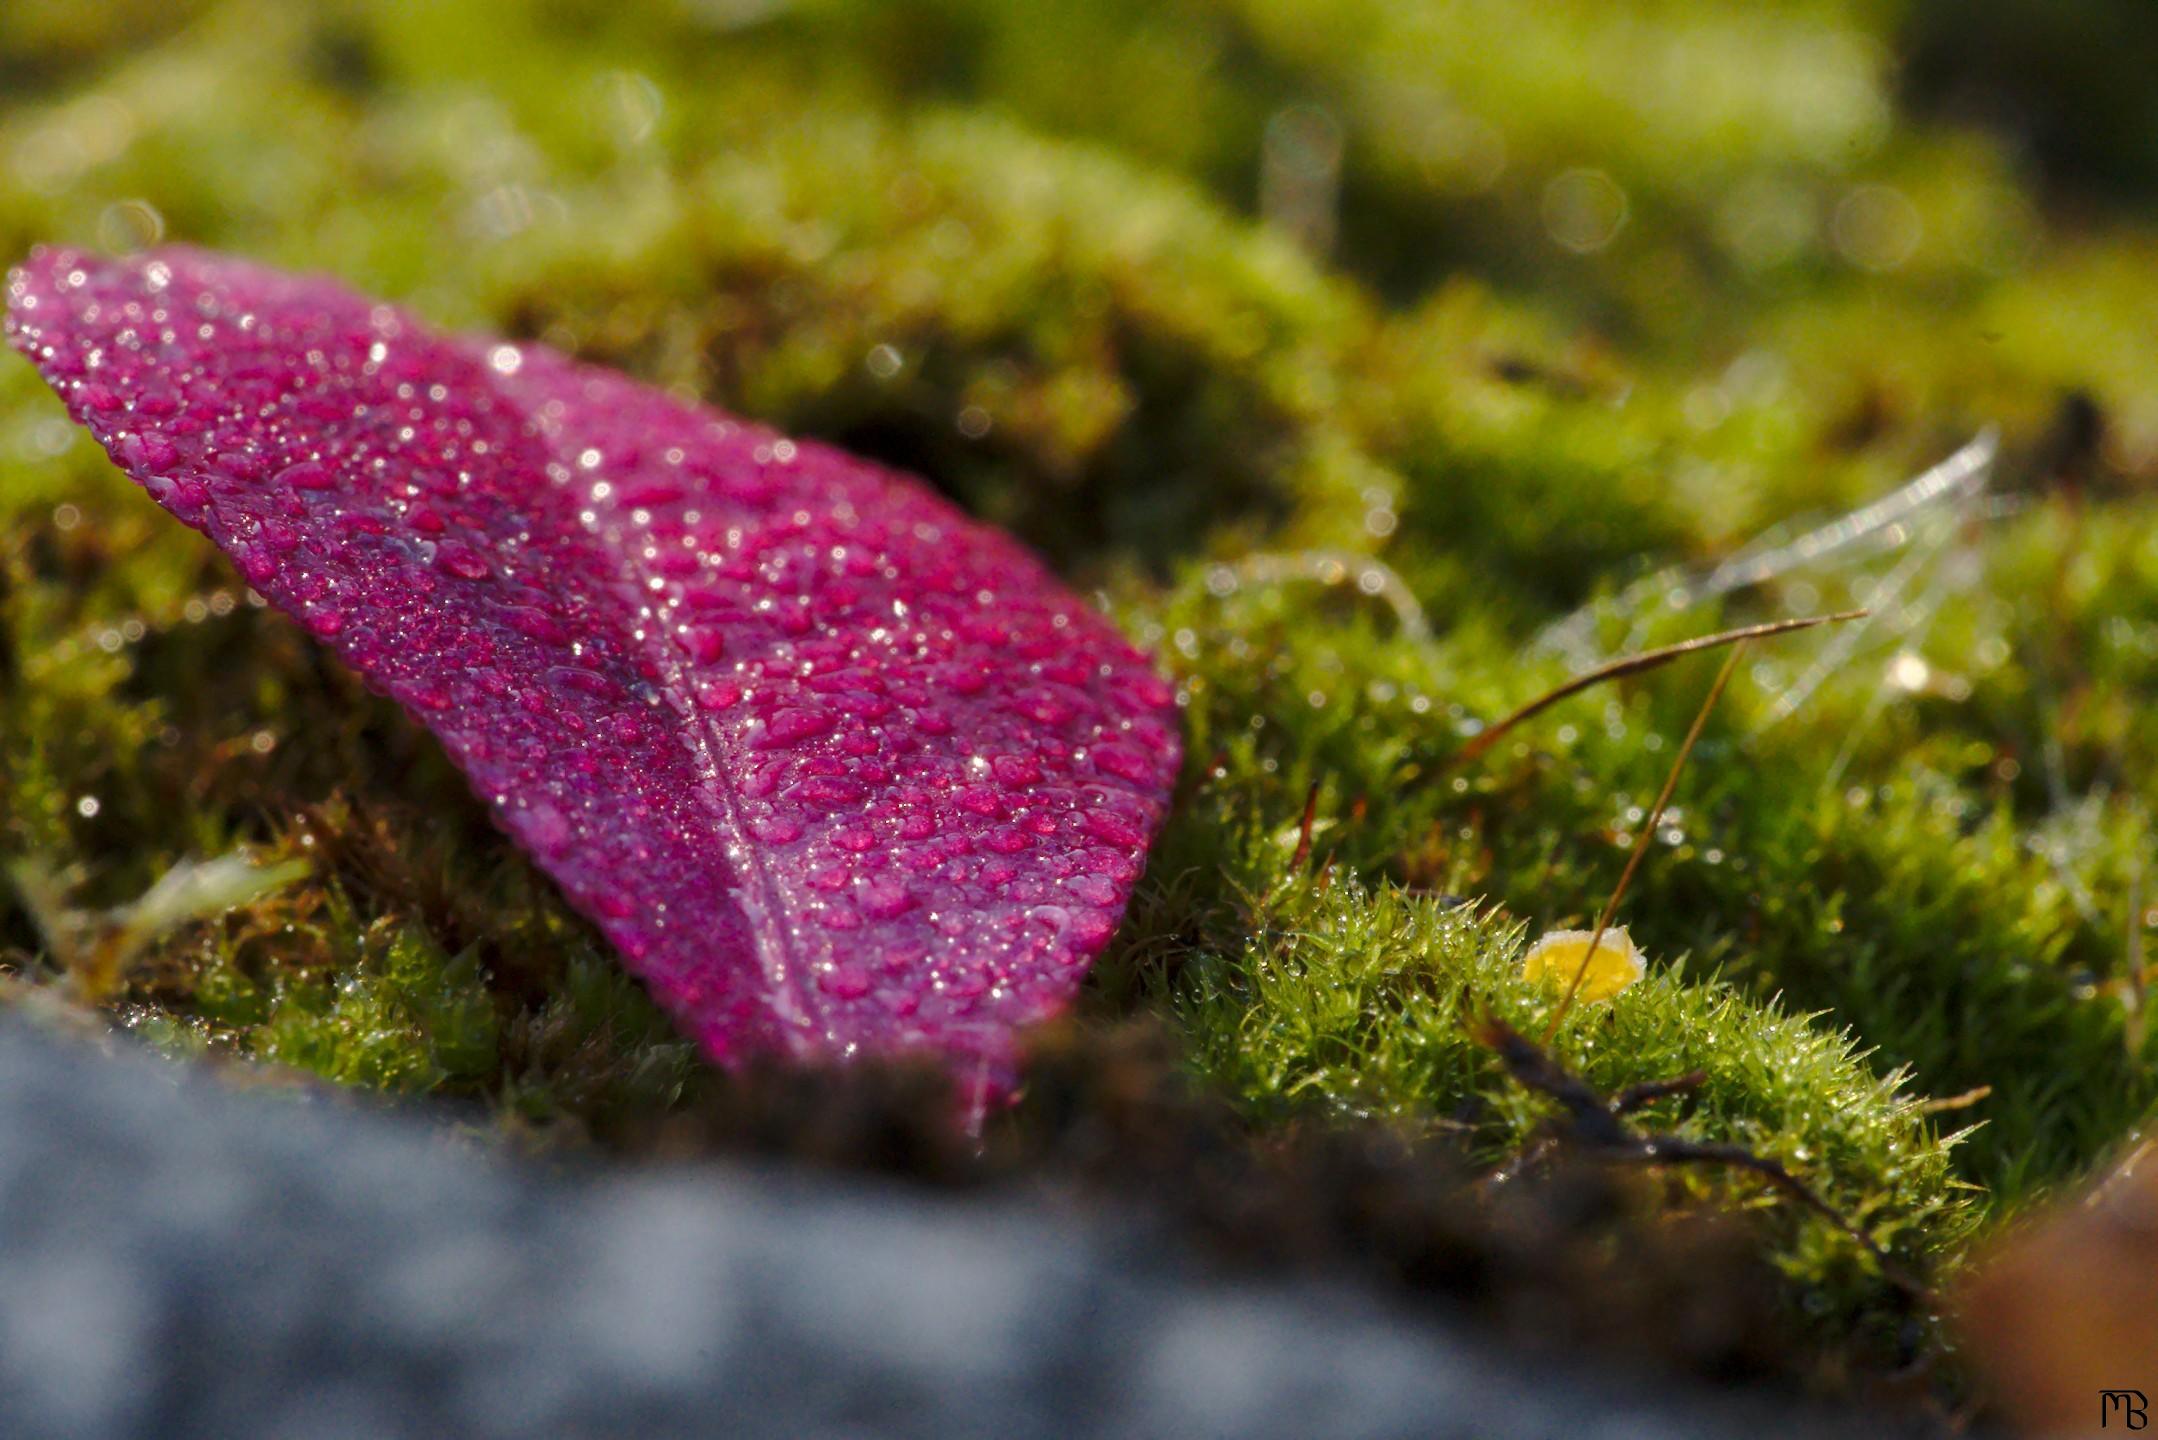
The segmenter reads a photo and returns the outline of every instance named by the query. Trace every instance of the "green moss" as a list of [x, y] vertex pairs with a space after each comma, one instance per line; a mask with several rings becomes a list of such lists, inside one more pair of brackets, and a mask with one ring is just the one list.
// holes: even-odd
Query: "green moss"
[[[1654, 845], [1621, 917], [1652, 958], [1648, 981], [1562, 1027], [1557, 1053], [1606, 1088], [1702, 1069], [1703, 1089], [1653, 1122], [1783, 1159], [1914, 1269], [1953, 1266], [1975, 1228], [2078, 1174], [2158, 1112], [2158, 1080], [2128, 965], [2158, 769], [2158, 365], [2148, 352], [2158, 255], [2147, 207], [2058, 204], [2074, 174], [2032, 175], [2011, 145], [1906, 106], [1892, 87], [1894, 45], [1929, 26], [1932, 6], [1501, 5], [1057, 4], [786, 7], [718, 27], [711, 7], [223, 2], [114, 25], [43, 5], [0, 20], [0, 250], [50, 238], [122, 248], [162, 235], [336, 272], [448, 323], [535, 337], [924, 472], [1107, 595], [1184, 685], [1191, 765], [1149, 878], [1083, 1009], [1090, 1026], [1165, 1018], [1194, 1071], [1265, 1134], [1297, 1117], [1378, 1116], [1506, 1158], [1549, 1117], [1472, 1038], [1485, 1010], [1535, 1031], [1549, 1002], [1515, 978], [1525, 938], [1593, 917], [1634, 845]], [[378, 1090], [458, 1096], [533, 1143], [638, 1144], [722, 1086], [471, 800], [431, 742], [250, 598], [218, 557], [119, 478], [21, 364], [0, 365], [0, 859], [39, 867], [88, 935], [191, 861], [243, 851], [310, 871], [217, 917], [177, 920], [132, 960], [109, 1010], [163, 1048], [279, 1065]], [[1581, 695], [1464, 766], [1465, 737], [1599, 657], [1769, 616], [1865, 605], [1877, 619], [1758, 646], [1709, 726], [1659, 835], [1639, 830], [1707, 677], [1701, 661]], [[1981, 501], [1723, 596], [1673, 604], [1685, 576], [1882, 494], [1989, 424], [2004, 456]], [[1674, 1176], [1668, 1200], [1740, 1207], [1822, 1332], [1871, 1346], [1898, 1310], [1856, 1246], [1739, 1175]], [[47, 986], [69, 962], [21, 894], [0, 890], [0, 966]], [[1339, 133], [1340, 168], [1285, 200], [1278, 166]], [[1581, 229], [1617, 194], [1626, 211], [1606, 241]]]
[[498, 1021], [481, 971], [469, 956], [448, 957], [430, 935], [415, 926], [380, 921], [365, 934], [360, 955], [329, 977], [276, 976], [266, 997], [242, 979], [221, 996], [213, 983], [205, 1018], [238, 1013], [254, 1058], [309, 1071], [337, 1082], [396, 1092], [425, 1092], [492, 1075], [499, 1050]]

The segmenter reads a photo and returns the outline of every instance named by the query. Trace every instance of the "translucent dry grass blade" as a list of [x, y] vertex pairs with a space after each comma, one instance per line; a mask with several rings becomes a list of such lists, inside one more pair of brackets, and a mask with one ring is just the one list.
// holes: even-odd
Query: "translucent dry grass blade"
[[1615, 597], [1585, 606], [1546, 629], [1537, 637], [1536, 649], [1565, 655], [1586, 666], [1596, 657], [1589, 637], [1601, 616], [1634, 617], [1634, 635], [1652, 606], [1687, 607], [1770, 582], [1794, 570], [1823, 565], [1855, 549], [1900, 550], [1916, 521], [1943, 506], [1955, 506], [1984, 496], [1998, 449], [1998, 433], [1990, 427], [1941, 462], [1894, 491], [1790, 539], [1774, 526], [1708, 573], [1669, 568], [1635, 582]]

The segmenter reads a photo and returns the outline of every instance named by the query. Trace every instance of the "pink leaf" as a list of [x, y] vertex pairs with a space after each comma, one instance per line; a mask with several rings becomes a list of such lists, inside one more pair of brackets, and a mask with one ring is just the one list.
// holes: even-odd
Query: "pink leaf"
[[1008, 537], [969, 519], [915, 480], [684, 402], [542, 348], [437, 336], [408, 314], [330, 284], [183, 249], [118, 261], [47, 249], [10, 276], [9, 334], [123, 468], [172, 514], [213, 538], [254, 586], [434, 731], [496, 815], [716, 1059], [930, 1049], [990, 1089], [1009, 1084], [1015, 1029], [1061, 1010], [1116, 927], [1178, 764], [1172, 693], [1113, 629]]

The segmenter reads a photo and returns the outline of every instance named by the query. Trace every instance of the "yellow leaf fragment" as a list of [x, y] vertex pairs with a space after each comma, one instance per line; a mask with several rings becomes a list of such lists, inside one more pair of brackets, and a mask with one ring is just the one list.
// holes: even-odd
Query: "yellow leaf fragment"
[[[1605, 929], [1581, 979], [1576, 998], [1584, 1003], [1609, 1000], [1639, 980], [1645, 974], [1645, 960], [1623, 926]], [[1534, 943], [1523, 958], [1523, 977], [1532, 983], [1544, 983], [1563, 992], [1581, 969], [1592, 938], [1592, 931], [1548, 932]]]

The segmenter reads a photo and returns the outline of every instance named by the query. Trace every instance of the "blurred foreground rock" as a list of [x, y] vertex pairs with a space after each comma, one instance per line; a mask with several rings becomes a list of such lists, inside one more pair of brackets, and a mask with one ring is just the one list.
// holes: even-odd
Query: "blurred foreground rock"
[[1965, 1297], [1964, 1318], [1982, 1373], [2011, 1419], [2024, 1433], [2049, 1437], [2147, 1430], [2158, 1399], [2158, 1145], [2145, 1143], [2087, 1194], [2055, 1206], [2016, 1231], [1977, 1266]]
[[929, 1199], [897, 1188], [729, 1167], [555, 1175], [463, 1151], [417, 1121], [287, 1092], [239, 1093], [183, 1069], [44, 1035], [0, 1012], [0, 1433], [19, 1437], [732, 1435], [785, 1437], [1394, 1436], [1610, 1437], [1836, 1433], [1783, 1403], [1673, 1393], [1660, 1385], [1530, 1371], [1463, 1336], [1341, 1290], [1204, 1276], [1137, 1226], [1081, 1225], [1038, 1205]]

